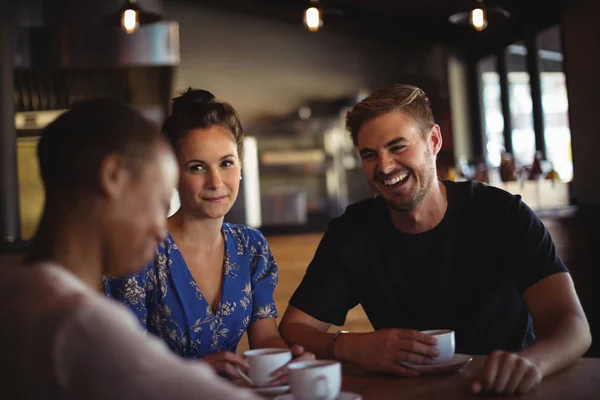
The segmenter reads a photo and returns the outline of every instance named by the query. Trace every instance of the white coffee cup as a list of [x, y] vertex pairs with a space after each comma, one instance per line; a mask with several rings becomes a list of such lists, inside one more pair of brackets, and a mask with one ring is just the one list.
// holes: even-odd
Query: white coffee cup
[[251, 385], [257, 387], [263, 387], [268, 386], [270, 382], [275, 378], [272, 375], [276, 370], [285, 365], [293, 358], [290, 350], [278, 348], [266, 348], [262, 349], [250, 350], [243, 353], [249, 366], [247, 375], [238, 368], [241, 376]]
[[289, 372], [288, 377], [292, 394], [295, 400], [332, 400], [339, 396], [341, 388], [341, 365], [338, 361], [318, 360], [306, 361], [295, 362], [288, 365]]
[[432, 360], [433, 364], [443, 364], [448, 362], [452, 360], [454, 356], [455, 348], [455, 334], [453, 330], [445, 330], [440, 329], [436, 330], [432, 330], [420, 331], [423, 333], [433, 336], [437, 339], [438, 343], [435, 347], [439, 351], [439, 355]]

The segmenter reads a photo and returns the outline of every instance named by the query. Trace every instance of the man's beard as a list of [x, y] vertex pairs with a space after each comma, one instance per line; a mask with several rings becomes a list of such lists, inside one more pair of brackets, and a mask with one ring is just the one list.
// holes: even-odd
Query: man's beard
[[[416, 189], [414, 193], [410, 194], [408, 198], [400, 202], [395, 201], [392, 199], [388, 203], [389, 207], [397, 211], [404, 212], [408, 212], [413, 210], [422, 203], [425, 197], [431, 188], [435, 177], [435, 161], [432, 161], [422, 172], [421, 181], [422, 185]], [[415, 178], [414, 174], [411, 178]]]

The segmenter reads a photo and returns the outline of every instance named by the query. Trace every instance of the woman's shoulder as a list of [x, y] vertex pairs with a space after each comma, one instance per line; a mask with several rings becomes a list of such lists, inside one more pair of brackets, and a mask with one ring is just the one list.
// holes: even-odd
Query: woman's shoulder
[[260, 230], [241, 224], [223, 223], [223, 229], [227, 235], [232, 237], [244, 243], [254, 244], [255, 243], [266, 244], [266, 239]]
[[163, 240], [162, 240], [157, 243], [156, 250], [157, 255], [160, 254], [166, 254], [169, 252], [173, 249], [177, 249], [177, 246], [174, 240], [169, 231], [166, 231], [166, 234]]

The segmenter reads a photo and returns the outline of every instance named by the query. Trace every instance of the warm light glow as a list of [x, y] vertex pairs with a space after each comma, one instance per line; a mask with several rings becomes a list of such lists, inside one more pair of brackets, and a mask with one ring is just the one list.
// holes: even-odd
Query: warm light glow
[[123, 12], [122, 19], [122, 26], [124, 30], [128, 33], [132, 33], [138, 28], [139, 22], [138, 11], [132, 9], [128, 9]]
[[311, 7], [307, 9], [306, 8], [304, 18], [304, 22], [308, 30], [313, 32], [318, 31], [323, 24], [321, 17], [321, 13], [319, 9], [315, 7]]
[[470, 22], [472, 26], [473, 26], [475, 30], [480, 31], [484, 30], [487, 26], [487, 21], [486, 14], [484, 10], [480, 8], [476, 8], [471, 11], [470, 18]]

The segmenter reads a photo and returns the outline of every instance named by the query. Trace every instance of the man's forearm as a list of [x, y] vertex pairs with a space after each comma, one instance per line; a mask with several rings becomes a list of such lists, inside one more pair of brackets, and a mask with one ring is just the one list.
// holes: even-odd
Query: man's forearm
[[327, 359], [331, 356], [336, 360], [348, 363], [354, 363], [358, 360], [351, 356], [359, 354], [360, 345], [356, 342], [364, 334], [360, 333], [347, 333], [341, 334], [336, 337], [334, 333], [323, 332], [313, 327], [298, 323], [287, 323], [281, 330], [282, 335], [287, 342], [291, 344], [300, 344], [308, 351], [313, 353], [319, 359]]
[[298, 344], [303, 346], [305, 350], [314, 354], [317, 359], [329, 359], [329, 346], [334, 336], [334, 334], [323, 332], [313, 327], [299, 323], [289, 323], [280, 327], [281, 334], [288, 344]]
[[540, 334], [534, 343], [519, 352], [519, 355], [530, 359], [537, 364], [541, 372], [544, 377], [559, 371], [577, 361], [587, 350], [591, 343], [591, 336], [588, 323], [585, 319], [574, 315], [570, 315], [561, 318], [554, 324], [552, 330], [544, 334]]

